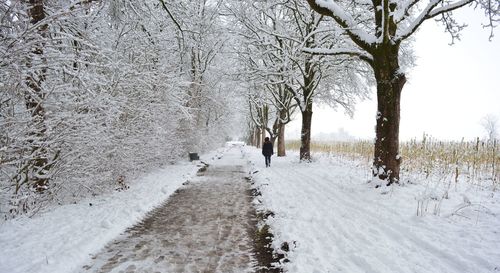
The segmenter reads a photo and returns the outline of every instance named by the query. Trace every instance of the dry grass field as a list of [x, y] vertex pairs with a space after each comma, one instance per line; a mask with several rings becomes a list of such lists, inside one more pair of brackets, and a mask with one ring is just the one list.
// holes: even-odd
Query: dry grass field
[[[400, 152], [403, 159], [401, 168], [403, 172], [422, 175], [426, 177], [435, 176], [456, 182], [464, 180], [471, 183], [482, 183], [486, 181], [490, 182], [496, 187], [500, 182], [500, 152], [498, 140], [494, 141], [484, 141], [477, 139], [474, 141], [441, 141], [425, 136], [422, 140], [413, 140], [400, 143]], [[353, 160], [360, 160], [370, 166], [373, 156], [373, 142], [366, 140], [358, 140], [360, 141], [342, 142], [335, 141], [327, 142], [312, 142], [311, 147], [312, 153], [323, 153], [342, 158]], [[300, 146], [300, 140], [287, 142], [287, 149], [292, 150], [299, 150]]]

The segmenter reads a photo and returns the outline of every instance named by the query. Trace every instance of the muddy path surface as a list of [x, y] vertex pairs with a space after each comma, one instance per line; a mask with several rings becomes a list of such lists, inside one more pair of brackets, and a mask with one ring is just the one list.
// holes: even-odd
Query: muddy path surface
[[250, 186], [245, 177], [244, 167], [245, 161], [238, 148], [225, 153], [223, 158], [211, 165], [196, 178], [190, 181], [173, 195], [161, 206], [152, 211], [144, 220], [107, 245], [101, 252], [92, 257], [91, 262], [82, 268], [81, 272], [146, 272], [150, 273], [161, 272], [201, 272], [205, 273], [220, 272], [260, 272], [254, 249], [254, 237], [256, 226], [255, 213], [250, 192]]

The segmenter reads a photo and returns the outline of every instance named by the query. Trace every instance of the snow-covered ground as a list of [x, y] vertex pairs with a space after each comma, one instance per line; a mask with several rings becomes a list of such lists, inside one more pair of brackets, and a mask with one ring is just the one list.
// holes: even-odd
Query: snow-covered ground
[[[248, 171], [262, 194], [255, 203], [259, 209], [273, 211], [274, 215], [267, 220], [275, 237], [274, 247], [279, 249], [284, 241], [289, 243], [288, 262], [284, 266], [288, 273], [364, 272], [393, 272], [397, 273], [414, 272], [438, 273], [449, 272], [500, 272], [500, 195], [492, 190], [462, 183], [448, 187], [446, 181], [429, 180], [415, 181], [388, 189], [374, 189], [372, 184], [366, 183], [370, 175], [366, 166], [329, 157], [319, 157], [312, 163], [299, 163], [297, 154], [290, 153], [286, 158], [273, 157], [272, 168], [265, 168], [260, 150], [252, 147], [246, 147], [245, 152], [249, 164]], [[129, 190], [82, 201], [78, 204], [55, 207], [32, 218], [20, 218], [2, 223], [0, 227], [0, 273], [6, 273], [52, 273], [73, 272], [79, 270], [93, 253], [97, 252], [126, 229], [139, 221], [150, 210], [161, 203], [197, 171], [197, 165], [185, 162], [153, 172], [131, 183]], [[416, 216], [419, 208], [423, 215]]]
[[166, 199], [190, 177], [194, 175], [199, 168], [194, 164], [186, 162], [170, 166], [150, 173], [142, 178], [130, 183], [130, 189], [82, 201], [77, 204], [55, 207], [51, 210], [37, 215], [31, 219], [23, 217], [6, 222], [0, 225], [0, 273], [63, 273], [72, 272], [81, 267], [91, 254], [96, 252], [126, 229], [144, 217], [146, 213]]
[[[450, 272], [471, 273], [500, 272], [500, 193], [481, 189], [464, 183], [450, 186], [447, 198], [443, 198], [448, 183], [428, 180], [392, 187], [384, 194], [384, 189], [374, 189], [372, 184], [368, 184], [369, 173], [366, 166], [357, 166], [352, 162], [342, 162], [336, 158], [320, 157], [312, 163], [299, 163], [297, 154], [290, 154], [284, 158], [273, 157], [272, 168], [265, 168], [263, 157], [258, 149], [247, 147], [254, 182], [261, 192], [259, 209], [272, 211], [275, 215], [267, 219], [274, 237], [274, 248], [279, 249], [283, 242], [288, 242], [290, 247], [288, 255], [289, 262], [284, 265], [286, 272], [311, 273], [343, 272], [360, 273], [392, 272], [397, 273], [414, 272], [439, 273]], [[419, 206], [423, 212], [423, 216], [416, 216]]]

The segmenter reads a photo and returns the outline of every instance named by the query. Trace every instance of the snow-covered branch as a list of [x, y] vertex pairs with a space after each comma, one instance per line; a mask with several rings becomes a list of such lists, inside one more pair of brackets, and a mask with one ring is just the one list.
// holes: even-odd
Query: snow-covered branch
[[377, 38], [372, 34], [368, 33], [357, 26], [356, 21], [350, 14], [333, 0], [308, 0], [308, 2], [313, 9], [319, 13], [333, 18], [347, 33], [354, 43], [355, 43], [360, 47], [364, 49], [370, 49], [377, 42]]
[[356, 51], [348, 48], [344, 49], [337, 48], [337, 49], [312, 48], [311, 48], [304, 48], [303, 50], [304, 52], [316, 55], [334, 56], [338, 56], [342, 55], [359, 58], [359, 59], [371, 64], [373, 61], [372, 57], [362, 51]]

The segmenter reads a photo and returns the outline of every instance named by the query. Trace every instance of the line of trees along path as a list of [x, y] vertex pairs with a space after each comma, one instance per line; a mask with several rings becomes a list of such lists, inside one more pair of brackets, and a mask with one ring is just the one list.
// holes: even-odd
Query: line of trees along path
[[220, 0], [170, 1], [156, 0], [134, 1], [103, 1], [26, 0], [22, 1], [1, 1], [0, 6], [0, 185], [0, 213], [7, 218], [26, 212], [33, 213], [46, 204], [70, 202], [115, 189], [117, 185], [140, 172], [185, 158], [188, 152], [202, 152], [218, 146], [233, 135], [243, 132], [256, 144], [267, 134], [278, 141], [278, 156], [286, 155], [284, 134], [286, 125], [295, 117], [302, 118], [300, 160], [311, 160], [310, 144], [314, 105], [321, 103], [353, 113], [356, 101], [367, 97], [371, 87], [375, 86], [378, 105], [373, 176], [389, 184], [399, 182], [399, 130], [401, 93], [406, 80], [404, 71], [412, 65], [411, 37], [426, 20], [439, 20], [454, 41], [463, 27], [454, 20], [451, 11], [472, 5], [485, 13], [488, 27], [494, 28], [499, 23], [499, 2], [494, 0], [423, 1], [419, 0], [386, 0], [362, 1], [304, 0], [238, 1]]

